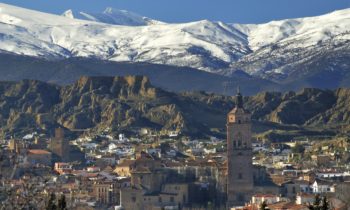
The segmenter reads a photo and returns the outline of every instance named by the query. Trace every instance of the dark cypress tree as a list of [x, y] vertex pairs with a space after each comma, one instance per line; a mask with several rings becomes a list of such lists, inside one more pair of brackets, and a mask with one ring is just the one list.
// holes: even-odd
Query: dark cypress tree
[[321, 203], [321, 199], [319, 195], [317, 193], [315, 196], [315, 200], [313, 204], [308, 206], [309, 209], [312, 210], [321, 210], [321, 205], [320, 207]]
[[56, 197], [54, 193], [51, 193], [49, 199], [48, 203], [46, 207], [46, 210], [57, 210], [56, 201]]
[[67, 210], [66, 198], [64, 194], [62, 194], [59, 199], [58, 202], [58, 210]]
[[316, 210], [320, 210], [321, 200], [321, 199], [319, 195], [320, 194], [316, 194], [315, 196], [315, 200], [313, 206], [314, 204], [314, 209]]
[[267, 210], [267, 208], [268, 210], [267, 205], [265, 201], [262, 203], [261, 202], [260, 209], [261, 210]]
[[326, 196], [324, 196], [322, 202], [321, 210], [329, 210], [330, 208], [329, 207], [329, 203]]

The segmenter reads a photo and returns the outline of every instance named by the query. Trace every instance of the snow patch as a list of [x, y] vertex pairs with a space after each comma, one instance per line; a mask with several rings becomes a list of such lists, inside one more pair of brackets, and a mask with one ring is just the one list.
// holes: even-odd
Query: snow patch
[[10, 15], [4, 14], [0, 14], [0, 22], [7, 24], [14, 25], [20, 23], [22, 20], [16, 17]]

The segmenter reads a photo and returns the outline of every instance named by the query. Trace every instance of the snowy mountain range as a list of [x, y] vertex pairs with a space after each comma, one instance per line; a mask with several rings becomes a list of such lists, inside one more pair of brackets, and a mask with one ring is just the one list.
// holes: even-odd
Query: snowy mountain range
[[109, 7], [108, 7], [101, 13], [94, 13], [80, 12], [76, 13], [71, 10], [68, 10], [63, 13], [62, 16], [67, 17], [73, 19], [78, 19], [91, 21], [104, 23], [117, 25], [136, 26], [143, 26], [157, 24], [163, 24], [163, 22], [151, 19], [152, 18], [144, 17], [135, 13], [124, 10], [119, 10]]
[[[327, 75], [335, 72], [341, 79], [345, 75], [350, 75], [348, 59], [350, 52], [350, 9], [341, 10], [320, 16], [274, 21], [263, 24], [231, 24], [206, 20], [188, 23], [172, 24], [162, 22], [126, 11], [108, 8], [101, 13], [91, 14], [83, 12], [76, 13], [70, 10], [66, 11], [62, 16], [44, 13], [0, 3], [0, 52], [4, 52], [37, 57], [49, 60], [57, 60], [75, 57], [83, 57], [120, 62], [143, 62], [190, 67], [221, 75], [230, 76], [237, 71], [243, 71], [252, 76], [271, 80], [275, 82], [286, 83], [290, 82], [291, 78], [308, 78], [308, 84], [319, 77], [320, 73]], [[318, 69], [311, 68], [320, 63], [324, 62]], [[343, 81], [336, 81], [341, 85]]]

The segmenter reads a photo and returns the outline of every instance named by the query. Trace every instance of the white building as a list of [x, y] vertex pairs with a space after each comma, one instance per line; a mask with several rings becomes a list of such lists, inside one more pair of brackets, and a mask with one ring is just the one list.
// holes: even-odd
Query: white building
[[305, 204], [309, 204], [313, 203], [315, 199], [315, 195], [313, 194], [309, 194], [301, 193], [303, 194], [298, 194], [296, 197], [296, 204], [302, 205]]
[[279, 202], [283, 200], [280, 196], [269, 194], [255, 194], [257, 195], [253, 195], [252, 198], [251, 203], [254, 204], [260, 205], [261, 204], [264, 202], [267, 204], [273, 204]]
[[312, 189], [313, 193], [320, 193], [335, 192], [335, 188], [332, 183], [329, 182], [324, 180], [316, 179], [312, 185]]

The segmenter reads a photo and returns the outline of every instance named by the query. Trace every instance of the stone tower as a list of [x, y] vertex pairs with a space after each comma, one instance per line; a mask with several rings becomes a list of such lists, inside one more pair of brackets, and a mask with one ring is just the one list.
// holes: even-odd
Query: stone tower
[[243, 205], [250, 200], [254, 185], [253, 176], [252, 153], [251, 130], [251, 114], [243, 108], [243, 98], [239, 91], [238, 92], [236, 98], [236, 107], [227, 114], [227, 161], [228, 165], [227, 168], [228, 172], [227, 181], [227, 203], [228, 207], [235, 206], [239, 206]]
[[64, 136], [64, 130], [61, 128], [56, 128], [55, 131], [55, 136], [52, 140], [51, 138], [50, 148], [55, 157], [54, 158], [55, 161], [69, 162], [70, 158], [69, 156], [70, 152], [70, 149], [69, 142]]

